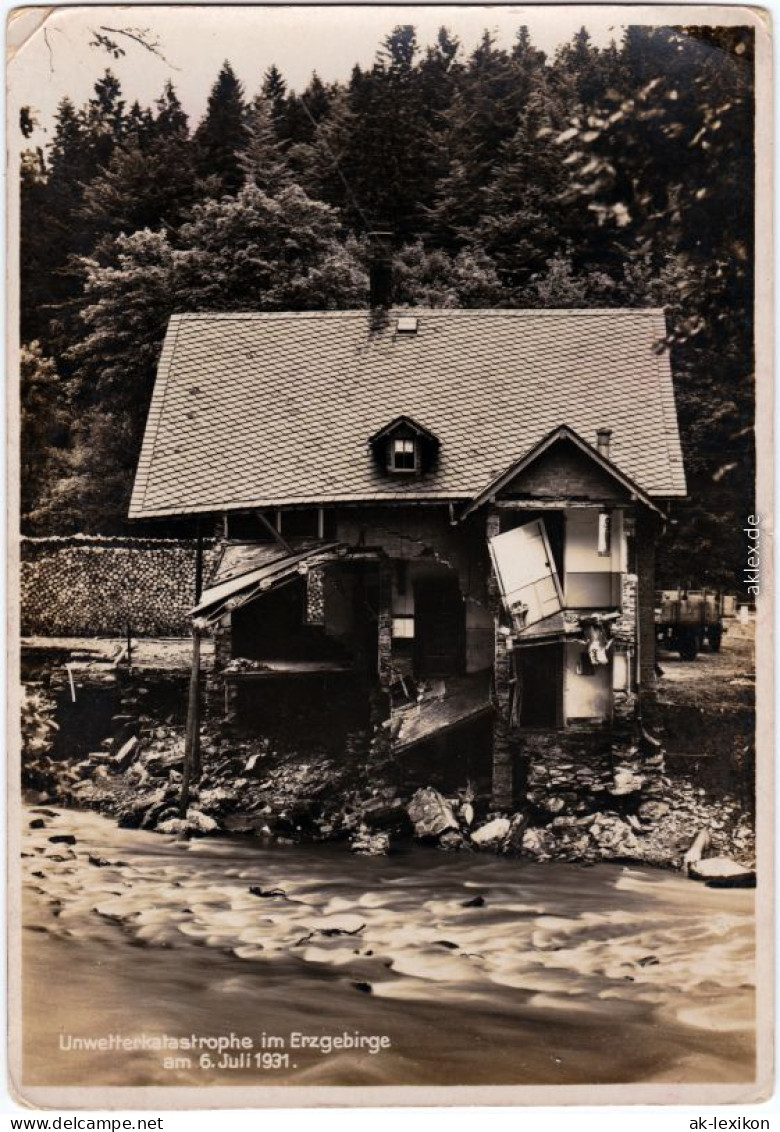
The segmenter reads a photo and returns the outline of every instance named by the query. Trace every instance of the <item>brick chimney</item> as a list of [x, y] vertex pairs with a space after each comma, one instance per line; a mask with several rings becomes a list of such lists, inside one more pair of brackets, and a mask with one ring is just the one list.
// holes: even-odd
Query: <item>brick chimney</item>
[[388, 308], [392, 303], [393, 284], [392, 265], [392, 233], [375, 231], [368, 233], [370, 249], [369, 271], [370, 283], [370, 291], [369, 300], [371, 308]]
[[610, 446], [612, 430], [608, 428], [602, 428], [597, 430], [597, 448], [599, 453], [606, 459], [610, 459]]

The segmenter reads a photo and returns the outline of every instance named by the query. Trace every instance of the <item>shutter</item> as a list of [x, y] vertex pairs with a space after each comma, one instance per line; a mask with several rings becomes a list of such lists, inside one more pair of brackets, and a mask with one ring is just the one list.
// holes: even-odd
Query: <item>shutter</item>
[[560, 611], [563, 606], [562, 594], [543, 521], [537, 520], [489, 539], [489, 548], [504, 604], [518, 631]]

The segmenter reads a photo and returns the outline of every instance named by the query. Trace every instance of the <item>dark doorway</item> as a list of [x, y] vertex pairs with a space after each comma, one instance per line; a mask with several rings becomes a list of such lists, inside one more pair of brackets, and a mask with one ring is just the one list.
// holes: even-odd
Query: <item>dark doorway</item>
[[515, 654], [519, 679], [518, 683], [521, 690], [520, 725], [526, 727], [553, 728], [562, 726], [563, 662], [563, 648], [558, 643], [518, 649]]
[[465, 607], [456, 576], [444, 575], [417, 580], [414, 586], [415, 629], [414, 663], [416, 674], [421, 677], [456, 675], [465, 671]]

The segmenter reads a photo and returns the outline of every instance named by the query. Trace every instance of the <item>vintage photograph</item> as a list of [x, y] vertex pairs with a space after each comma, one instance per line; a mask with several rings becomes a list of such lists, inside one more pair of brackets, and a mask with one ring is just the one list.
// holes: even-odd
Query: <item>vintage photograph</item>
[[760, 208], [771, 144], [758, 127], [771, 100], [769, 23], [755, 7], [280, 6], [19, 8], [9, 14], [9, 667], [11, 1066], [15, 1094], [31, 1105], [165, 1105], [368, 1103], [470, 1103], [756, 1101], [771, 1093], [771, 813], [771, 668], [770, 487], [771, 349], [760, 334], [771, 227]]

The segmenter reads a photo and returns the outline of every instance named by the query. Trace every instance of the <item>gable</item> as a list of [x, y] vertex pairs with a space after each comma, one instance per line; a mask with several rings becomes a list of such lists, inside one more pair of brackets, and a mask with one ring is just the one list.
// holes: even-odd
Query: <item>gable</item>
[[584, 452], [566, 438], [556, 442], [542, 453], [497, 492], [496, 498], [510, 499], [514, 498], [548, 500], [572, 499], [597, 502], [621, 502], [629, 499], [629, 491], [611, 475]]

